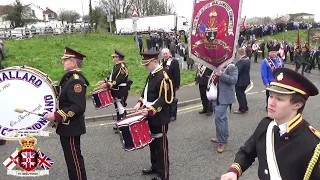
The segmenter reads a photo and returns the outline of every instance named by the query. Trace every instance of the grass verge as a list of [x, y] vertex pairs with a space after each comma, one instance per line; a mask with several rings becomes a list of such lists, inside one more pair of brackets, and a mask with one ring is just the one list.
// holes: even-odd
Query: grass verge
[[[63, 74], [63, 67], [61, 63], [61, 58], [63, 54], [65, 46], [73, 48], [80, 51], [87, 56], [83, 65], [83, 72], [91, 84], [88, 89], [88, 93], [94, 89], [97, 82], [105, 78], [109, 72], [111, 72], [113, 65], [111, 55], [116, 47], [126, 55], [125, 60], [128, 66], [130, 78], [134, 81], [130, 93], [133, 94], [141, 93], [148, 73], [144, 66], [140, 66], [141, 59], [139, 51], [135, 46], [132, 36], [123, 36], [95, 33], [90, 34], [85, 34], [65, 35], [50, 37], [43, 37], [21, 40], [10, 40], [5, 42], [7, 59], [3, 62], [5, 67], [26, 65], [38, 69], [46, 74], [54, 81], [59, 81]], [[194, 81], [194, 77], [195, 75], [193, 71], [181, 70], [181, 85], [189, 84]]]

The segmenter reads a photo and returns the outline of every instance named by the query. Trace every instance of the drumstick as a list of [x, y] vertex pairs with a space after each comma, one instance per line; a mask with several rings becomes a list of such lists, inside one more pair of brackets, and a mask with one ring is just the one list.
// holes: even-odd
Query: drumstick
[[141, 115], [142, 113], [142, 111], [140, 111], [133, 113], [127, 115], [130, 116]]
[[137, 111], [137, 109], [133, 108], [128, 108], [125, 110], [130, 111]]
[[19, 106], [15, 108], [14, 111], [20, 113], [27, 112], [31, 114], [37, 115], [42, 117], [45, 115], [42, 114], [31, 112], [24, 109], [23, 107]]

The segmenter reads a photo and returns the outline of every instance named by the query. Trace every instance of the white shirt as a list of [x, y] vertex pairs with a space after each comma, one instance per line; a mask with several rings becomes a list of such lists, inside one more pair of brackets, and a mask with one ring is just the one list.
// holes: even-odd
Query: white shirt
[[280, 130], [279, 129], [280, 136], [281, 136], [287, 132], [287, 123], [279, 125], [278, 126]]

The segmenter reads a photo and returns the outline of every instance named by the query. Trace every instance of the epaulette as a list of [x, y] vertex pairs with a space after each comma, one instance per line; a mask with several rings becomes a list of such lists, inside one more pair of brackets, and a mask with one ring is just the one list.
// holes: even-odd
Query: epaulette
[[314, 128], [310, 125], [309, 124], [309, 128], [312, 133], [317, 137], [320, 139], [320, 132]]
[[126, 66], [122, 63], [121, 62], [121, 66], [120, 70], [121, 74], [128, 74], [128, 70]]
[[74, 73], [73, 76], [74, 79], [79, 79], [80, 78], [78, 74]]

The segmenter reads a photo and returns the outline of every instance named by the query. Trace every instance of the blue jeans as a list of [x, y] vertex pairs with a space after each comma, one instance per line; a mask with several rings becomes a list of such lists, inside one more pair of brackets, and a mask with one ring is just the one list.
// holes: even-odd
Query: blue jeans
[[227, 114], [227, 110], [229, 106], [230, 105], [225, 105], [219, 104], [221, 105], [216, 105], [216, 101], [212, 101], [213, 104], [215, 116], [214, 115], [215, 120], [216, 132], [217, 143], [220, 144], [226, 144], [229, 137], [229, 132]]

